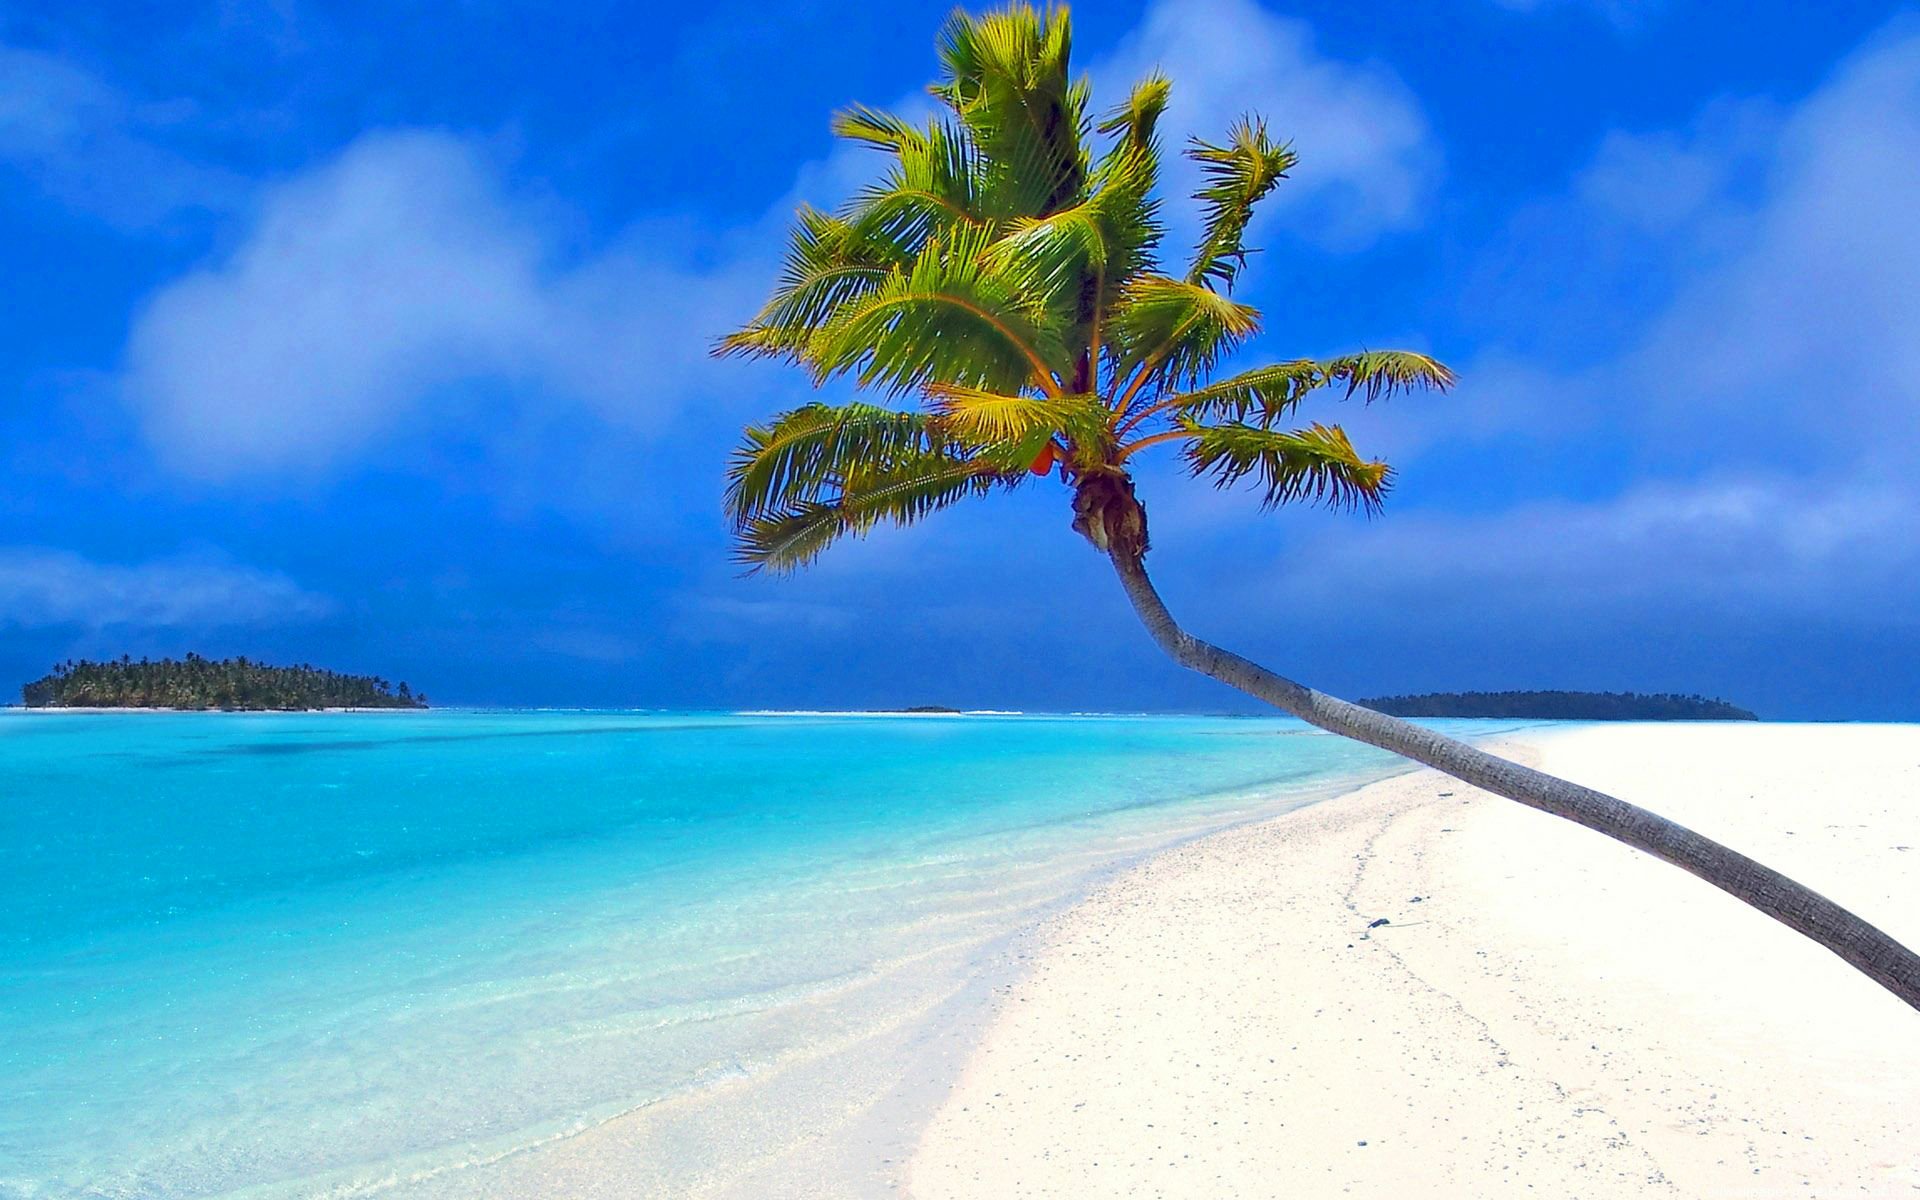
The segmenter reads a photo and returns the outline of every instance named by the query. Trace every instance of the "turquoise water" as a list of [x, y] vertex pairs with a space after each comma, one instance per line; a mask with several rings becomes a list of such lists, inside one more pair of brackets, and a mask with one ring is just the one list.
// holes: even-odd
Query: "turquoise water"
[[648, 1146], [628, 1194], [674, 1194], [727, 1181], [731, 1151], [713, 1151], [714, 1129], [727, 1129], [742, 1162], [788, 1152], [801, 1114], [834, 1113], [835, 1128], [899, 1108], [906, 1062], [1005, 955], [1008, 938], [1081, 892], [1104, 869], [1170, 841], [1297, 804], [1394, 768], [1387, 756], [1277, 720], [1158, 718], [724, 716], [594, 712], [455, 712], [375, 714], [12, 714], [0, 718], [0, 1197], [475, 1195], [486, 1172], [528, 1148], [591, 1132]]

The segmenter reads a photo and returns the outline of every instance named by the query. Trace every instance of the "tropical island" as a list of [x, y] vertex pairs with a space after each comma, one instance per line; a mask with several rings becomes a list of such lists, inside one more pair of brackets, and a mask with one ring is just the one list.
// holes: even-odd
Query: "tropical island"
[[1545, 691], [1445, 692], [1383, 697], [1360, 701], [1366, 707], [1398, 717], [1486, 717], [1576, 720], [1668, 721], [1695, 720], [1758, 721], [1757, 714], [1723, 700], [1685, 694], [1608, 693], [1549, 690]]
[[422, 709], [428, 706], [426, 694], [414, 692], [406, 681], [394, 686], [381, 677], [345, 674], [304, 664], [282, 667], [253, 661], [243, 656], [216, 660], [189, 652], [184, 659], [134, 660], [128, 655], [114, 662], [70, 661], [59, 664], [46, 676], [22, 686], [23, 703], [30, 708], [155, 708], [192, 710], [295, 711], [334, 708]]

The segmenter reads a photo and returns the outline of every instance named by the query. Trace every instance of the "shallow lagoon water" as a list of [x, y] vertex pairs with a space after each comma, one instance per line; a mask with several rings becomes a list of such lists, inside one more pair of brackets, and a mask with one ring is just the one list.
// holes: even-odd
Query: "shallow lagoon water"
[[1006, 941], [1120, 863], [1188, 836], [1285, 809], [1397, 769], [1389, 756], [1281, 720], [1171, 717], [930, 717], [453, 711], [333, 714], [0, 713], [0, 1197], [462, 1195], [472, 1173], [542, 1142], [661, 1114], [633, 1194], [671, 1194], [726, 1182], [730, 1162], [775, 1161], [820, 1115], [898, 1112], [904, 1064], [1004, 960]]

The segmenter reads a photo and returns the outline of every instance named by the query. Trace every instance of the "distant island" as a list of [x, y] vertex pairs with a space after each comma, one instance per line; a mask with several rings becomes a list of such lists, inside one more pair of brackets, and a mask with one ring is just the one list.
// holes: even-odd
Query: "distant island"
[[923, 704], [885, 711], [900, 714], [935, 715], [961, 715], [962, 709], [939, 705]]
[[129, 657], [107, 662], [73, 661], [60, 664], [47, 676], [22, 686], [23, 702], [29, 708], [157, 708], [198, 710], [291, 711], [336, 708], [422, 709], [428, 706], [427, 697], [402, 681], [395, 687], [380, 677], [347, 675], [306, 665], [276, 667], [240, 657], [216, 660], [190, 653], [184, 659], [134, 660]]
[[1579, 720], [1721, 720], [1758, 721], [1757, 714], [1727, 702], [1696, 695], [1580, 692], [1574, 691], [1507, 691], [1487, 692], [1434, 693], [1383, 697], [1360, 701], [1363, 706], [1400, 717], [1488, 717]]

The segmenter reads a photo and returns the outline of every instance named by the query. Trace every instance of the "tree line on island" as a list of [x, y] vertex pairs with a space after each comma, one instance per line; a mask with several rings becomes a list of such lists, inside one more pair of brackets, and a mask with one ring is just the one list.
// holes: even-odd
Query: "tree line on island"
[[84, 707], [249, 710], [304, 710], [328, 708], [426, 709], [427, 697], [403, 681], [396, 686], [381, 677], [344, 674], [304, 664], [280, 668], [243, 657], [214, 660], [191, 652], [183, 659], [135, 660], [128, 656], [104, 662], [80, 660], [61, 663], [48, 675], [23, 686], [22, 693], [26, 707]]
[[1687, 694], [1600, 693], [1556, 690], [1434, 693], [1382, 697], [1360, 701], [1364, 706], [1393, 716], [1426, 718], [1479, 717], [1578, 720], [1758, 720], [1756, 713], [1719, 699]]

